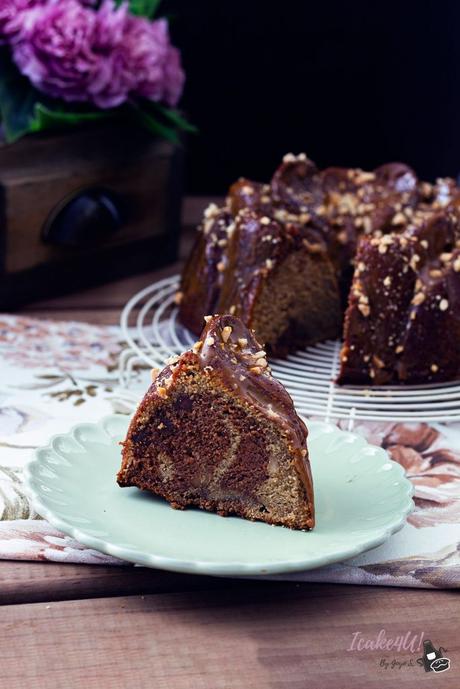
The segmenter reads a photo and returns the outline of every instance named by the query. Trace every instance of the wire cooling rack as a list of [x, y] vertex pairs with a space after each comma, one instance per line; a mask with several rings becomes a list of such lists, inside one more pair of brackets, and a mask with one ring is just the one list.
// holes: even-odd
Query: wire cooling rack
[[[334, 382], [338, 372], [340, 341], [329, 341], [297, 352], [282, 360], [273, 358], [269, 362], [273, 373], [285, 386], [294, 400], [297, 410], [303, 415], [321, 417], [327, 420], [338, 419], [348, 419], [350, 429], [357, 420], [392, 421], [460, 421], [460, 380], [454, 383], [422, 386], [378, 387], [337, 386]], [[152, 284], [132, 297], [123, 310], [120, 324], [127, 347], [120, 356], [120, 382], [124, 389], [128, 389], [139, 366], [163, 367], [166, 358], [190, 348], [196, 338], [178, 322], [174, 297], [179, 285], [179, 275]]]

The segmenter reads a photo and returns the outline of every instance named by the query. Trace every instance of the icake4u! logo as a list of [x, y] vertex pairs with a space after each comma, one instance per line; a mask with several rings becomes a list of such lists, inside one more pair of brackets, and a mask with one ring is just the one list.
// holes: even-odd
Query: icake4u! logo
[[450, 659], [443, 654], [447, 651], [443, 647], [435, 648], [430, 640], [425, 640], [423, 643], [424, 650], [423, 657], [417, 659], [417, 663], [423, 666], [426, 672], [434, 671], [434, 672], [438, 673], [446, 671], [450, 669]]

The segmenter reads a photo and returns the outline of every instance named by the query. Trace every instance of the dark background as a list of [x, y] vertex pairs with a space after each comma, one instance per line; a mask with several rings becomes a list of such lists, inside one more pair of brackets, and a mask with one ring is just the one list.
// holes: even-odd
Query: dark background
[[201, 133], [188, 139], [186, 190], [190, 193], [223, 193], [231, 182], [241, 175], [267, 181], [283, 153], [304, 151], [321, 167], [333, 164], [370, 168], [390, 160], [401, 160], [414, 166], [421, 177], [428, 179], [446, 175], [456, 176], [460, 169], [459, 109], [460, 101], [460, 6], [455, 2], [321, 2], [299, 1], [257, 2], [224, 2], [220, 0], [164, 0], [159, 12], [170, 16], [173, 41], [181, 48], [188, 81], [181, 104]]

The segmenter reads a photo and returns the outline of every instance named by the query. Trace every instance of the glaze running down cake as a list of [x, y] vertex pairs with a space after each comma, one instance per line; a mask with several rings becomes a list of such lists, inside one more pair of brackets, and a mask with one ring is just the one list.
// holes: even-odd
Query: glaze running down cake
[[434, 184], [419, 181], [412, 168], [400, 163], [388, 163], [369, 173], [359, 169], [329, 168], [321, 171], [304, 155], [287, 154], [268, 185], [241, 178], [231, 186], [224, 208], [211, 205], [207, 210], [193, 250], [183, 272], [178, 300], [180, 321], [195, 334], [199, 334], [204, 314], [217, 312], [238, 315], [270, 352], [279, 355], [325, 340], [344, 336], [338, 383], [358, 385], [439, 382], [460, 378], [460, 190], [452, 179], [440, 179]]
[[152, 384], [133, 417], [123, 446], [122, 465], [117, 477], [120, 486], [136, 486], [162, 496], [175, 508], [195, 506], [224, 515], [234, 515], [297, 529], [311, 529], [314, 525], [313, 489], [307, 449], [307, 428], [295, 411], [292, 400], [282, 385], [272, 377], [264, 352], [251, 331], [235, 316], [209, 316], [200, 339], [191, 350], [174, 359], [159, 373], [155, 373]]

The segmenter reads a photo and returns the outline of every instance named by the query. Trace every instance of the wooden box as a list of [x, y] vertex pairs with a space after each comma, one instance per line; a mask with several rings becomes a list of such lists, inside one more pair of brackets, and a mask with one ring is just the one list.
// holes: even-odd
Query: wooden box
[[67, 131], [49, 136], [30, 136], [11, 145], [0, 145], [0, 309], [10, 308], [32, 300], [60, 294], [166, 264], [176, 259], [180, 224], [180, 212], [182, 169], [182, 150], [171, 143], [155, 139], [144, 131], [117, 125]]

